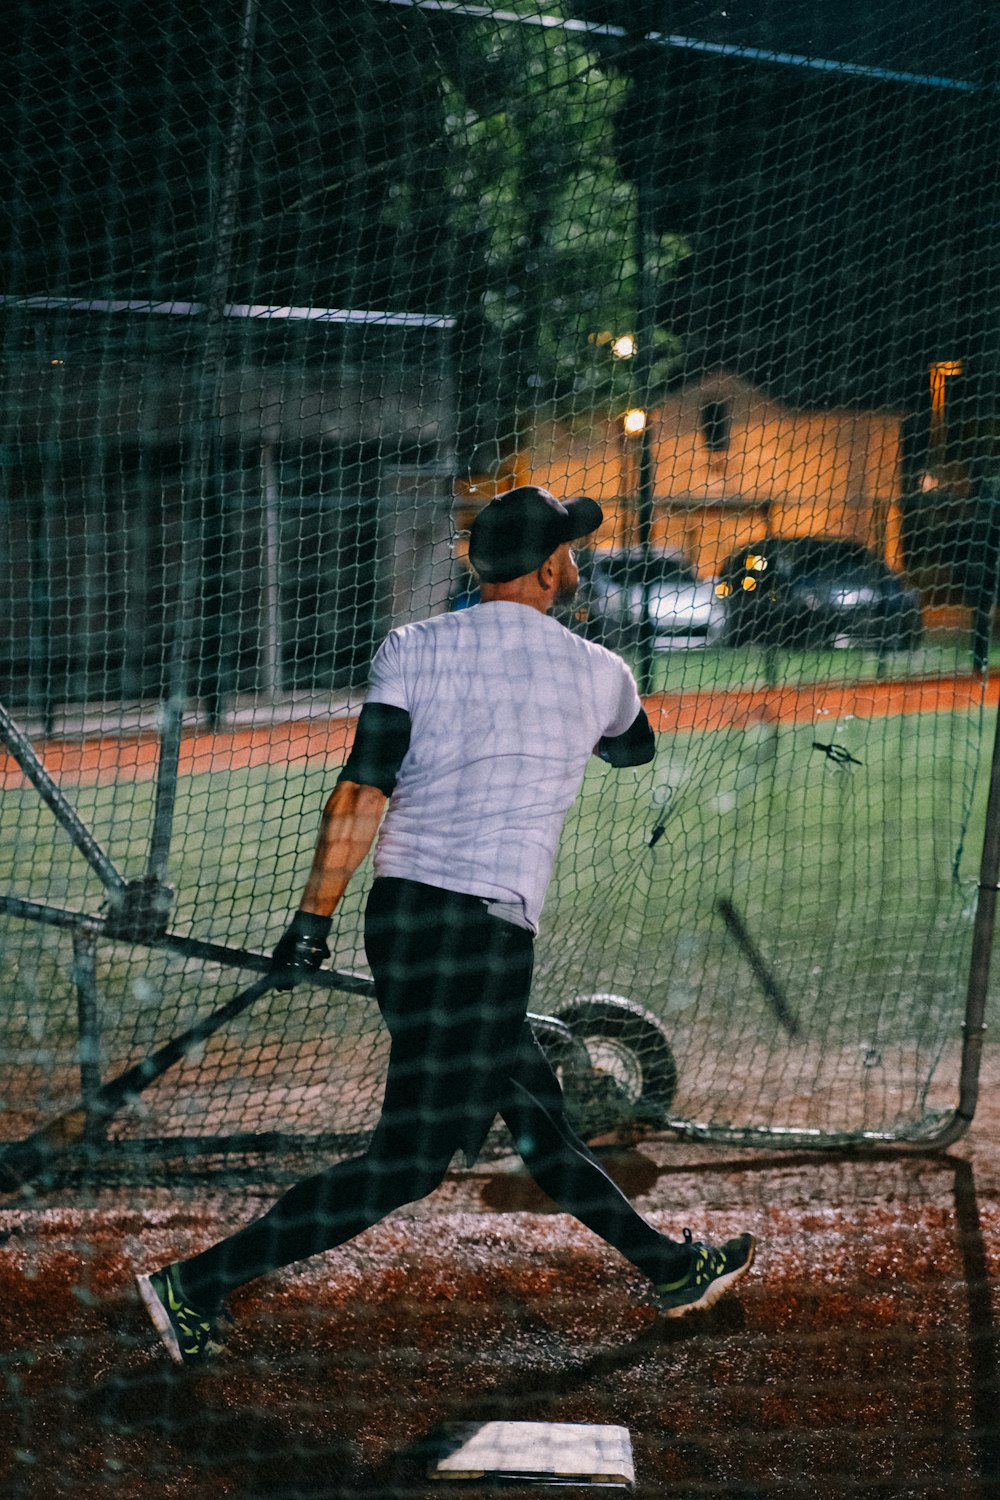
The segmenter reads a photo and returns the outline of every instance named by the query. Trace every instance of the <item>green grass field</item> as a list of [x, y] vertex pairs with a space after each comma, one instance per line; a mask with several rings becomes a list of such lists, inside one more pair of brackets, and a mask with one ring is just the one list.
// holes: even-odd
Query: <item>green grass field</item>
[[[975, 714], [944, 713], [662, 736], [653, 766], [617, 773], [595, 762], [566, 826], [539, 942], [534, 1010], [553, 1014], [578, 995], [607, 991], [635, 999], [664, 1021], [681, 1068], [679, 1107], [693, 1117], [739, 1125], [814, 1121], [818, 1128], [880, 1128], [886, 1120], [919, 1117], [960, 1034], [992, 725]], [[283, 929], [307, 871], [320, 810], [335, 768], [277, 765], [189, 778], [179, 787], [170, 877], [177, 893], [173, 928], [226, 944], [267, 951]], [[245, 982], [237, 973], [120, 944], [100, 944], [97, 952], [103, 1061], [124, 1060], [178, 1030]], [[4, 918], [2, 928], [0, 1049], [10, 1064], [30, 1066], [35, 1087], [73, 1059], [77, 1022], [71, 939], [61, 931]], [[233, 1034], [225, 1074], [239, 1072], [239, 1048], [264, 1051], [283, 1065], [349, 1046], [358, 1087], [379, 1043], [374, 1005], [302, 987], [261, 1005]], [[97, 912], [103, 899], [98, 883], [33, 791], [6, 792], [0, 810], [0, 889], [25, 898]], [[155, 788], [127, 781], [65, 790], [127, 878], [143, 873]], [[802, 1033], [790, 1038], [719, 915], [719, 897], [733, 901], [787, 996]], [[338, 967], [364, 968], [359, 933], [364, 874], [343, 904], [333, 960]], [[817, 739], [840, 746], [857, 762], [836, 763], [812, 746]], [[839, 1120], [850, 1106], [860, 1119]]]
[[[653, 654], [652, 691], [703, 691], [711, 689], [750, 689], [822, 683], [846, 683], [969, 674], [972, 664], [968, 636], [929, 632], [921, 646], [911, 651], [879, 653], [873, 650], [795, 650], [784, 648], [745, 647], [738, 650], [726, 649], [660, 651]], [[1000, 665], [1000, 642], [991, 650], [991, 665]]]

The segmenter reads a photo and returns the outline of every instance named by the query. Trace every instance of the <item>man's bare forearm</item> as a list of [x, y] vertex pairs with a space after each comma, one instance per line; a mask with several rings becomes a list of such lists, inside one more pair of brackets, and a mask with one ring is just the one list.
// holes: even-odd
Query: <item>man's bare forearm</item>
[[300, 910], [326, 917], [331, 915], [344, 894], [351, 878], [366, 856], [376, 836], [387, 800], [385, 794], [377, 788], [343, 780], [336, 786], [325, 806], [311, 871], [300, 904]]

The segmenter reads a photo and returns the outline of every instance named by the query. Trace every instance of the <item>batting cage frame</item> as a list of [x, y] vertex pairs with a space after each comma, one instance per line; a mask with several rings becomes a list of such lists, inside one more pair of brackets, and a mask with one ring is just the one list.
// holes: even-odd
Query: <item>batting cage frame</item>
[[[8, 710], [0, 703], [0, 739], [80, 854], [97, 874], [105, 890], [107, 914], [87, 914], [0, 893], [0, 910], [15, 918], [71, 932], [73, 953], [72, 976], [77, 998], [80, 1098], [77, 1105], [32, 1130], [24, 1139], [0, 1146], [0, 1190], [13, 1191], [54, 1171], [74, 1147], [82, 1149], [89, 1164], [117, 1154], [107, 1138], [108, 1125], [160, 1077], [272, 988], [274, 979], [270, 954], [208, 942], [168, 929], [172, 891], [163, 881], [169, 838], [165, 839], [161, 805], [172, 800], [177, 776], [176, 731], [168, 719], [161, 730], [158, 785], [147, 875], [127, 882], [57, 784]], [[965, 1008], [958, 1099], [951, 1114], [924, 1132], [897, 1135], [863, 1130], [835, 1134], [776, 1126], [734, 1129], [669, 1116], [676, 1075], [668, 1044], [657, 1038], [659, 1072], [643, 1113], [643, 1087], [630, 1097], [618, 1088], [605, 1088], [596, 1113], [586, 1114], [586, 1101], [601, 1073], [585, 1046], [586, 1018], [528, 1015], [537, 1037], [561, 1073], [570, 1103], [593, 1134], [654, 1124], [683, 1137], [717, 1143], [823, 1149], [901, 1145], [923, 1150], [944, 1148], [964, 1135], [975, 1115], [1000, 876], [1000, 729], [994, 739]], [[111, 1079], [102, 1078], [100, 1009], [96, 965], [97, 946], [101, 938], [155, 948], [262, 976], [208, 1015]], [[345, 1151], [365, 1137], [335, 1133], [296, 1138], [276, 1133], [168, 1139], [139, 1138], [117, 1143], [118, 1154], [134, 1160], [288, 1151], [306, 1145], [320, 1151]], [[720, 897], [719, 908], [783, 1028], [794, 1037], [799, 1027], [783, 993], [732, 903]], [[375, 983], [366, 975], [334, 969], [319, 972], [312, 981], [322, 990], [372, 997]], [[653, 1031], [654, 1017], [641, 1017], [640, 1025]], [[647, 1110], [651, 1097], [660, 1099], [651, 1119]], [[640, 1059], [645, 1038], [631, 1044]], [[647, 1087], [652, 1066], [646, 1057]]]
[[[163, 822], [159, 812], [163, 800], [172, 800], [177, 770], [173, 724], [161, 730], [157, 806], [150, 846], [150, 864], [146, 876], [127, 882], [47, 770], [8, 710], [0, 703], [0, 738], [72, 843], [102, 881], [106, 893], [107, 915], [90, 915], [0, 893], [0, 910], [15, 918], [71, 932], [73, 950], [72, 978], [77, 998], [80, 1099], [77, 1105], [37, 1128], [21, 1141], [0, 1145], [0, 1191], [12, 1191], [51, 1172], [62, 1155], [75, 1146], [83, 1148], [90, 1161], [115, 1151], [106, 1138], [108, 1124], [162, 1075], [275, 986], [271, 954], [213, 943], [168, 930], [172, 891], [161, 879], [166, 867]], [[110, 1080], [101, 1078], [101, 1038], [96, 953], [100, 938], [154, 948], [261, 976], [210, 1014]], [[130, 1159], [286, 1151], [306, 1144], [322, 1151], [342, 1151], [358, 1144], [359, 1135], [335, 1133], [299, 1139], [276, 1133], [203, 1138], [185, 1137], [168, 1141], [139, 1138], [119, 1145]], [[529, 1013], [528, 1019], [548, 1055], [561, 1072], [573, 1105], [594, 1086], [594, 1068], [583, 1042], [563, 1019]], [[318, 988], [372, 998], [375, 992], [371, 976], [334, 969], [321, 971], [312, 981]], [[588, 1122], [592, 1131], [639, 1123], [642, 1117], [623, 1110], [620, 1098], [608, 1109], [607, 1092], [602, 1114]], [[672, 1085], [660, 1077], [661, 1098]]]

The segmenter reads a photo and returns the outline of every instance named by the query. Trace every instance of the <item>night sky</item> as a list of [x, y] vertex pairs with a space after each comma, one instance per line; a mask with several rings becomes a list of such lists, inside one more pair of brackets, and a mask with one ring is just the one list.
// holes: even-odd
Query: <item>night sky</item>
[[[923, 387], [928, 359], [964, 357], [993, 384], [1000, 281], [998, 252], [997, 17], [977, 0], [675, 0], [572, 0], [577, 16], [718, 43], [973, 81], [968, 93], [628, 40], [593, 43], [604, 64], [632, 79], [631, 97], [615, 128], [620, 163], [634, 179], [647, 162], [657, 229], [689, 237], [693, 253], [657, 311], [661, 323], [684, 336], [691, 369], [721, 361], [800, 404], [912, 402]], [[0, 209], [5, 214], [3, 291], [64, 296], [192, 297], [201, 294], [212, 275], [212, 239], [234, 72], [234, 39], [243, 1], [168, 0], [154, 10], [136, 0], [19, 0], [8, 26], [11, 86], [0, 110]], [[435, 185], [436, 86], [428, 57], [447, 70], [454, 28], [475, 24], [381, 5], [306, 0], [294, 10], [262, 0], [230, 280], [233, 299], [465, 311], [479, 294], [474, 252], [442, 251]], [[387, 230], [382, 209], [393, 183], [418, 182], [407, 232]]]

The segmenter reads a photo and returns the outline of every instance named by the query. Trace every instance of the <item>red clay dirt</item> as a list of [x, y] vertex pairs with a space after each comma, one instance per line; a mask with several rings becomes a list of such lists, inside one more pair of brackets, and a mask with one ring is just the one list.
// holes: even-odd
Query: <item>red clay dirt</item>
[[[203, 1370], [173, 1369], [132, 1293], [131, 1275], [212, 1241], [271, 1201], [263, 1190], [69, 1190], [0, 1208], [0, 1370], [7, 1388], [0, 1412], [0, 1493], [14, 1500], [121, 1496], [131, 1500], [296, 1500], [300, 1497], [438, 1497], [449, 1492], [426, 1477], [420, 1446], [443, 1422], [501, 1419], [619, 1424], [631, 1429], [640, 1497], [794, 1500], [874, 1496], [903, 1500], [995, 1500], [1000, 1490], [1000, 1059], [990, 1052], [981, 1113], [966, 1140], [942, 1156], [837, 1157], [727, 1152], [654, 1138], [606, 1158], [627, 1192], [664, 1229], [718, 1238], [749, 1227], [762, 1239], [758, 1263], [743, 1286], [707, 1313], [670, 1324], [653, 1313], [642, 1277], [551, 1204], [509, 1163], [452, 1176], [433, 1198], [386, 1221], [343, 1249], [251, 1285], [234, 1298], [228, 1357]], [[502, 1493], [516, 1500], [540, 1494], [538, 1487], [513, 1486]], [[476, 1484], [459, 1492], [477, 1497], [497, 1492]]]
[[[850, 683], [815, 683], [797, 687], [657, 693], [644, 700], [653, 728], [659, 732], [741, 728], [757, 722], [805, 723], [852, 714], [859, 717], [881, 717], [907, 713], [964, 711], [1000, 701], [1000, 676], [985, 683], [971, 677], [935, 677], [897, 681]], [[193, 730], [182, 738], [179, 767], [182, 776], [309, 760], [317, 756], [342, 761], [352, 741], [356, 719], [355, 715], [294, 720], [219, 731]], [[160, 739], [153, 732], [128, 735], [101, 735], [78, 738], [60, 737], [34, 747], [52, 776], [82, 784], [97, 781], [147, 781], [157, 777]], [[25, 785], [25, 777], [12, 756], [0, 754], [0, 790], [12, 790]]]

